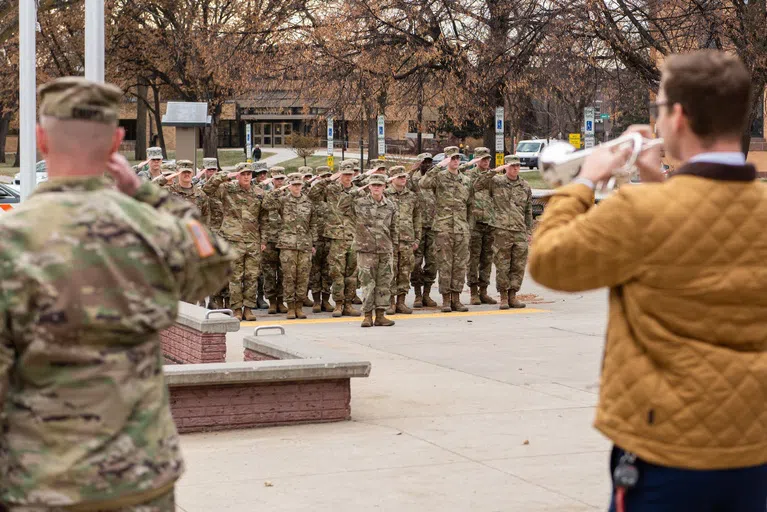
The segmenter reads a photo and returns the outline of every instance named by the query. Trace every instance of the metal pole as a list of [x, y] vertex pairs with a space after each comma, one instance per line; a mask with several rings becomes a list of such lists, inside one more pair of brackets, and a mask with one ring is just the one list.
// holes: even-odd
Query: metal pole
[[104, 82], [104, 0], [85, 0], [85, 58], [86, 62], [85, 77], [90, 80], [98, 82]]
[[35, 166], [36, 154], [36, 136], [35, 132], [36, 116], [36, 2], [28, 0], [19, 2], [20, 69], [19, 73], [20, 109], [20, 132], [19, 137], [20, 165], [21, 199], [25, 200], [32, 192], [36, 184]]

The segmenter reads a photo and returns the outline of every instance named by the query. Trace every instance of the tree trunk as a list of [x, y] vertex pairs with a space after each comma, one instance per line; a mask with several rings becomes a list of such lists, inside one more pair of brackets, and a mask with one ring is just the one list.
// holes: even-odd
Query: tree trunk
[[419, 75], [419, 84], [417, 102], [417, 149], [416, 153], [419, 154], [423, 152], [422, 136], [423, 126], [422, 128], [423, 116], [423, 77]]
[[159, 144], [161, 148], [163, 156], [167, 159], [167, 152], [161, 120], [162, 116], [161, 109], [161, 104], [159, 92], [159, 88], [154, 83], [150, 84], [153, 91], [155, 116], [155, 123], [159, 139]]
[[8, 134], [10, 122], [12, 116], [12, 112], [9, 112], [0, 116], [0, 163], [6, 163], [6, 156], [5, 158], [7, 136]]
[[17, 149], [13, 167], [20, 168], [20, 164], [21, 146], [21, 141], [19, 136], [19, 141], [17, 145]]
[[[763, 113], [767, 116], [767, 102], [765, 102], [763, 108], [764, 112], [759, 112], [759, 108], [761, 104], [767, 82], [758, 80], [753, 85], [754, 91], [758, 91], [753, 96], [750, 113], [748, 117], [748, 122], [741, 139], [741, 144], [742, 150], [745, 156], [747, 157], [750, 149], [751, 133], [751, 129], [756, 119]], [[767, 132], [763, 135], [767, 138]]]
[[218, 129], [219, 113], [214, 111], [214, 112], [211, 116], [211, 125], [203, 128], [203, 153], [204, 157], [214, 158], [217, 157]]
[[147, 139], [147, 107], [146, 103], [147, 99], [147, 90], [146, 79], [143, 77], [139, 77], [137, 108], [137, 125], [135, 151], [134, 158], [139, 161], [143, 161], [146, 159]]

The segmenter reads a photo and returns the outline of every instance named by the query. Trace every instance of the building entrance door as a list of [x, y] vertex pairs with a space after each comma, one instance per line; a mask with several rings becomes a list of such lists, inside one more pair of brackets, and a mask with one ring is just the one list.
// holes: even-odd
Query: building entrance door
[[286, 138], [292, 134], [292, 123], [274, 122], [255, 122], [253, 125], [253, 144], [268, 147], [285, 147], [287, 144]]

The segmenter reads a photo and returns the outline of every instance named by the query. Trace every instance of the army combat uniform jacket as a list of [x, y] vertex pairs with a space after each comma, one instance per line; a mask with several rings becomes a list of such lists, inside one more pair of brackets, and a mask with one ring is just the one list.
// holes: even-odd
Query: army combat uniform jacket
[[51, 507], [89, 503], [95, 509], [116, 509], [127, 499], [146, 501], [159, 492], [168, 493], [183, 471], [178, 437], [170, 411], [159, 332], [175, 324], [179, 300], [194, 302], [216, 292], [228, 278], [230, 262], [229, 246], [203, 227], [192, 204], [176, 199], [152, 183], [143, 183], [133, 198], [110, 188], [105, 178], [70, 178], [42, 182], [26, 202], [0, 218], [0, 419], [4, 426], [0, 441], [0, 502], [18, 506]]
[[328, 179], [322, 179], [309, 189], [309, 197], [313, 202], [322, 201], [326, 202], [324, 229], [324, 237], [330, 239], [349, 240], [353, 240], [356, 232], [356, 227], [351, 217], [348, 208], [345, 212], [340, 206], [342, 200], [355, 196], [358, 188], [353, 185], [345, 189], [340, 182], [335, 182]]
[[470, 178], [460, 173], [455, 175], [446, 169], [436, 166], [420, 179], [418, 185], [421, 190], [430, 191], [435, 195], [435, 214], [432, 229], [436, 232], [442, 232], [462, 235], [466, 237], [470, 237], [470, 216], [472, 192], [472, 184]]
[[517, 233], [531, 234], [533, 225], [532, 204], [532, 191], [530, 186], [523, 178], [519, 177], [515, 180], [511, 180], [504, 174], [498, 174], [490, 169], [481, 174], [475, 185], [476, 191], [488, 191], [493, 201], [493, 212], [491, 224], [494, 228]]
[[405, 187], [402, 191], [398, 192], [395, 187], [391, 186], [385, 190], [386, 197], [393, 201], [398, 206], [399, 232], [399, 242], [420, 242], [422, 234], [422, 218], [419, 198], [416, 193]]
[[223, 218], [219, 232], [225, 239], [236, 242], [261, 243], [261, 230], [267, 219], [265, 209], [262, 213], [261, 207], [264, 195], [264, 190], [252, 183], [249, 190], [242, 188], [237, 181], [228, 181], [228, 174], [225, 170], [218, 173], [208, 180], [202, 189], [208, 196], [217, 198], [222, 202]]
[[366, 193], [356, 194], [344, 197], [340, 205], [341, 209], [351, 217], [356, 227], [355, 243], [357, 252], [385, 254], [393, 255], [393, 248], [399, 244], [398, 214], [396, 203], [384, 196], [381, 202], [375, 201], [371, 195]]
[[318, 239], [317, 232], [317, 224], [318, 218], [314, 214], [312, 201], [307, 196], [303, 194], [296, 198], [287, 190], [273, 191], [266, 194], [262, 207], [271, 214], [277, 214], [281, 220], [281, 227], [278, 234], [277, 248], [303, 251], [310, 251]]

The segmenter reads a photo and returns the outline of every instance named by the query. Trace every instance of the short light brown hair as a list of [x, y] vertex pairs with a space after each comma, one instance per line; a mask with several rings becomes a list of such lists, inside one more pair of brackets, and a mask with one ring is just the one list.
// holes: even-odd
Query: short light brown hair
[[752, 95], [751, 78], [749, 72], [737, 56], [719, 50], [700, 50], [690, 53], [672, 55], [665, 61], [662, 86], [666, 94], [669, 110], [676, 103], [680, 104], [689, 120], [693, 133], [709, 142], [719, 137], [741, 137], [748, 125]]

